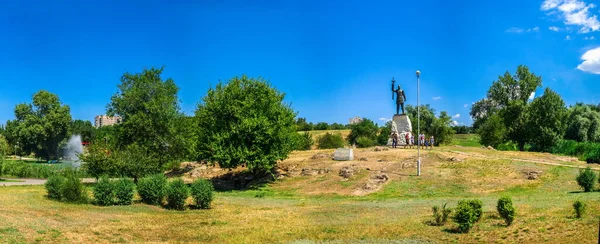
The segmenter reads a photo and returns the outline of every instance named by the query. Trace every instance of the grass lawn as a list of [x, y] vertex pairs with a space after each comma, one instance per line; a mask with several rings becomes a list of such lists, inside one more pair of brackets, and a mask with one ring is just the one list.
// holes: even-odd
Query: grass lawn
[[7, 179], [1, 179], [0, 177], [0, 182], [24, 182], [21, 180]]
[[[414, 160], [414, 150], [404, 149], [375, 152], [369, 149], [356, 149], [355, 157], [368, 157], [369, 161], [338, 162], [328, 159], [310, 160], [309, 156], [319, 151], [294, 152], [283, 164], [304, 167], [331, 167], [334, 171], [328, 174], [287, 178], [268, 185], [258, 190], [217, 192], [211, 210], [170, 211], [159, 207], [136, 203], [131, 206], [119, 206], [103, 207], [62, 203], [46, 199], [44, 186], [26, 186], [0, 187], [0, 241], [10, 243], [97, 243], [140, 243], [155, 242], [222, 243], [368, 243], [418, 243], [422, 242], [451, 243], [495, 242], [506, 243], [597, 243], [600, 202], [600, 192], [582, 193], [575, 181], [579, 169], [515, 160], [535, 158], [563, 164], [563, 158], [555, 155], [492, 151], [479, 148], [465, 148], [452, 146], [423, 151], [423, 174], [419, 177], [413, 176], [414, 167], [397, 166]], [[448, 202], [448, 206], [455, 207], [459, 199], [480, 198], [484, 204], [484, 216], [467, 235], [453, 233], [454, 224], [450, 221], [444, 226], [429, 226], [426, 221], [432, 220], [430, 207]], [[365, 180], [376, 167], [386, 167], [391, 180], [379, 191], [363, 196], [352, 195], [350, 190]], [[517, 214], [513, 225], [507, 227], [494, 210], [497, 199], [505, 195], [511, 196], [517, 209]], [[341, 166], [362, 163], [372, 171], [362, 171], [348, 181], [342, 181], [335, 170]], [[583, 219], [573, 219], [572, 202], [579, 198], [589, 206]], [[535, 170], [543, 172], [537, 180], [528, 180], [522, 175], [522, 170]], [[565, 160], [564, 165], [585, 166], [583, 162]], [[461, 162], [447, 159], [460, 157]]]
[[456, 145], [466, 147], [481, 147], [481, 145], [479, 142], [479, 135], [475, 134], [455, 134], [453, 138], [452, 145]]

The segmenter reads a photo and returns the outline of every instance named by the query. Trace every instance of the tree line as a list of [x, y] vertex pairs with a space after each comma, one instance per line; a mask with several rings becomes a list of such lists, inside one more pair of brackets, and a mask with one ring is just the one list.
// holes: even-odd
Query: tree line
[[530, 97], [538, 88], [542, 87], [542, 77], [535, 75], [526, 65], [519, 65], [515, 73], [511, 74], [507, 71], [492, 83], [485, 98], [475, 103], [472, 107], [470, 114], [474, 121], [473, 127], [480, 135], [482, 144], [509, 150], [523, 150], [550, 152], [565, 140], [572, 140], [576, 142], [587, 142], [596, 143], [600, 142], [600, 105], [596, 105], [580, 103], [567, 107], [560, 95], [547, 86], [542, 95], [533, 99]]
[[306, 118], [298, 117], [295, 122], [297, 132], [298, 131], [303, 131], [324, 130], [343, 130], [352, 128], [350, 124], [343, 124], [335, 123], [329, 124], [326, 122], [319, 122], [315, 124], [312, 122], [308, 122], [307, 123]]

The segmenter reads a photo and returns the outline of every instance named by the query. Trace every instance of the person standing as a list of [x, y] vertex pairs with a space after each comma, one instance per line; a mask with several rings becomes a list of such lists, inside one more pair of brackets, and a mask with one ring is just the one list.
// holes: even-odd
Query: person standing
[[408, 132], [406, 133], [405, 134], [405, 143], [404, 147], [406, 150], [407, 145], [408, 147], [410, 142], [410, 137]]
[[395, 131], [392, 135], [392, 147], [395, 148], [397, 147], [398, 137], [397, 133]]
[[419, 145], [421, 148], [422, 149], [424, 148], [425, 138], [424, 140], [425, 136], [424, 134], [420, 134], [419, 137]]
[[430, 147], [430, 149], [433, 149], [434, 143], [434, 136], [431, 136], [430, 139], [430, 143], [429, 141]]
[[410, 137], [410, 147], [412, 150], [412, 146], [414, 145], [414, 136], [411, 132]]

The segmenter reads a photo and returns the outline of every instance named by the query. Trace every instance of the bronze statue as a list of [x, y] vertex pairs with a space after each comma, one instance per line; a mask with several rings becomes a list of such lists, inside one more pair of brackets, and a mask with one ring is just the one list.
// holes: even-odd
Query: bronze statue
[[400, 108], [402, 108], [402, 112], [403, 116], [405, 114], [404, 107], [404, 103], [406, 99], [405, 93], [404, 92], [400, 87], [400, 85], [398, 85], [397, 89], [394, 89], [394, 87], [395, 81], [393, 77], [392, 82], [392, 86], [391, 88], [393, 93], [392, 94], [392, 99], [394, 99], [394, 93], [396, 96], [396, 106], [397, 104], [396, 110], [396, 114], [400, 114], [399, 113]]

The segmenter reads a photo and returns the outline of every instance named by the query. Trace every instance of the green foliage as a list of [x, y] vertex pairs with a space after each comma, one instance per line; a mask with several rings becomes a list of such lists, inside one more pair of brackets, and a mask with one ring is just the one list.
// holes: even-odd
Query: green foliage
[[327, 130], [329, 129], [329, 125], [325, 122], [321, 122], [317, 123], [314, 127], [314, 130]]
[[379, 133], [377, 137], [377, 143], [380, 145], [387, 145], [387, 143], [390, 137], [391, 133], [392, 122], [391, 121], [387, 121], [385, 125], [382, 127], [380, 127]]
[[59, 174], [52, 174], [48, 179], [45, 184], [45, 187], [47, 191], [47, 197], [50, 199], [57, 200], [61, 200], [61, 192], [62, 186], [66, 179], [65, 177]]
[[595, 186], [596, 182], [596, 174], [590, 167], [586, 167], [588, 168], [581, 170], [579, 174], [576, 179], [577, 183], [579, 184], [579, 186], [583, 188], [585, 192], [589, 192], [593, 190]]
[[498, 150], [505, 151], [518, 151], [519, 149], [517, 144], [511, 141], [507, 141], [502, 143], [498, 145], [497, 145], [496, 149]]
[[440, 114], [439, 118], [435, 118], [428, 131], [428, 134], [434, 136], [435, 144], [436, 146], [442, 144], [448, 144], [452, 142], [452, 138], [455, 133], [451, 126], [452, 122], [452, 118], [444, 110]]
[[462, 233], [467, 233], [473, 226], [477, 222], [481, 215], [475, 207], [474, 209], [474, 204], [470, 203], [473, 201], [461, 200], [455, 209], [455, 213], [452, 217], [454, 221], [458, 226], [458, 231]]
[[295, 144], [294, 149], [297, 150], [310, 150], [313, 144], [314, 144], [314, 140], [312, 138], [311, 134], [308, 132], [301, 132], [295, 134]]
[[69, 135], [80, 135], [83, 142], [91, 142], [93, 139], [95, 135], [96, 129], [92, 124], [90, 121], [77, 120], [73, 120], [70, 124], [69, 129]]
[[506, 131], [501, 119], [498, 115], [492, 115], [486, 119], [485, 123], [480, 126], [478, 133], [480, 136], [480, 143], [485, 146], [497, 147], [505, 140], [506, 136]]
[[586, 205], [583, 201], [579, 200], [577, 200], [573, 203], [573, 207], [575, 212], [575, 217], [577, 218], [581, 218], [584, 214], [586, 209]]
[[597, 146], [592, 149], [588, 151], [584, 154], [584, 157], [587, 163], [596, 163], [596, 164], [600, 163], [600, 144], [595, 144], [599, 146]]
[[360, 148], [365, 148], [374, 146], [378, 143], [376, 141], [371, 138], [363, 136], [356, 138], [356, 146]]
[[[411, 121], [413, 127], [413, 131], [417, 132], [417, 127], [418, 123], [417, 119], [419, 110], [420, 110], [420, 129], [421, 133], [427, 134], [431, 134], [431, 127], [435, 119], [435, 110], [428, 104], [424, 105], [421, 105], [418, 107], [410, 105], [406, 105], [405, 108], [406, 113]], [[417, 142], [416, 140], [415, 138], [415, 142]]]
[[11, 120], [7, 121], [6, 130], [5, 134], [10, 144], [18, 146], [18, 152], [20, 155], [33, 153], [37, 156], [47, 160], [52, 159], [58, 159], [59, 145], [68, 136], [68, 130], [71, 120], [70, 110], [69, 106], [61, 104], [58, 96], [47, 91], [42, 90], [33, 95], [33, 104], [19, 104], [14, 108], [15, 120]]
[[115, 194], [113, 184], [112, 184], [107, 176], [102, 176], [99, 180], [95, 186], [93, 191], [94, 195], [95, 202], [97, 205], [104, 206], [108, 206], [113, 204]]
[[133, 201], [135, 184], [131, 180], [123, 178], [118, 180], [114, 182], [113, 183], [115, 198], [115, 202], [113, 202], [117, 205], [131, 205]]
[[84, 154], [80, 157], [83, 162], [82, 166], [89, 174], [91, 176], [98, 178], [103, 175], [116, 176], [122, 173], [119, 169], [119, 165], [115, 161], [115, 157], [110, 157], [110, 150], [105, 142], [100, 141], [92, 144], [88, 147], [88, 153]]
[[185, 158], [190, 151], [188, 147], [190, 142], [185, 138], [192, 136], [180, 132], [187, 130], [180, 125], [185, 122], [179, 107], [178, 88], [172, 79], [163, 80], [162, 75], [163, 69], [150, 68], [135, 74], [126, 73], [121, 78], [121, 82], [118, 86], [118, 92], [113, 95], [107, 107], [107, 112], [109, 116], [119, 115], [122, 119], [122, 123], [111, 126], [113, 135], [108, 135], [110, 148], [116, 160], [110, 162], [120, 165], [119, 171], [124, 175], [136, 178], [160, 172], [163, 166], [169, 162]]
[[6, 156], [10, 155], [12, 151], [12, 147], [11, 146], [3, 135], [0, 135], [0, 163]]
[[579, 157], [581, 160], [585, 160], [589, 163], [600, 163], [600, 143], [586, 142], [578, 142], [571, 140], [560, 140], [551, 150], [552, 153]]
[[434, 206], [432, 209], [434, 220], [434, 224], [438, 226], [443, 226], [446, 222], [452, 211], [452, 209], [450, 208], [446, 208], [447, 203], [444, 203], [441, 208], [438, 206]]
[[476, 222], [480, 220], [483, 215], [483, 205], [482, 201], [477, 199], [473, 199], [468, 201], [474, 211], [476, 218]]
[[469, 126], [462, 125], [458, 126], [452, 126], [452, 128], [456, 133], [457, 134], [470, 134], [474, 133], [474, 131], [473, 127]]
[[600, 142], [600, 112], [597, 111], [597, 107], [593, 105], [587, 105], [579, 103], [569, 109], [566, 118], [566, 131], [564, 137], [565, 139], [578, 141], [579, 142], [591, 141], [592, 142]]
[[[351, 126], [351, 131], [348, 137], [348, 142], [351, 144], [358, 144], [357, 139], [361, 137], [369, 139], [371, 140], [373, 145], [377, 139], [378, 130], [378, 126], [372, 121], [368, 119], [364, 118], [360, 122], [352, 125]], [[363, 139], [363, 142], [368, 142], [364, 139]]]
[[318, 148], [321, 149], [331, 149], [340, 148], [344, 147], [344, 141], [341, 135], [339, 134], [333, 134], [328, 132], [323, 135], [317, 139], [318, 143]]
[[43, 163], [28, 163], [24, 161], [8, 160], [4, 160], [4, 162], [0, 162], [0, 175], [6, 176], [10, 176], [20, 178], [47, 178], [53, 174], [61, 172], [66, 166], [50, 165]]
[[275, 165], [277, 161], [285, 159], [294, 147], [294, 136], [295, 130], [294, 121], [295, 113], [288, 104], [283, 103], [284, 94], [276, 90], [265, 80], [261, 78], [256, 79], [243, 76], [233, 78], [227, 84], [220, 83], [214, 88], [209, 89], [195, 113], [198, 123], [198, 143], [197, 148], [198, 160], [206, 160], [210, 162], [217, 163], [224, 168], [234, 168], [245, 163], [254, 174], [267, 173]]
[[544, 95], [538, 98], [534, 99], [529, 108], [530, 120], [527, 126], [531, 131], [530, 141], [533, 146], [533, 150], [538, 151], [550, 151], [553, 146], [561, 140], [564, 133], [565, 125], [563, 121], [566, 114], [566, 109], [562, 98], [556, 93], [550, 89], [546, 88]]
[[169, 183], [166, 189], [166, 195], [168, 204], [168, 208], [178, 210], [185, 210], [185, 202], [189, 195], [189, 189], [188, 187], [181, 178], [177, 178]]
[[298, 131], [308, 131], [313, 130], [313, 125], [308, 123], [307, 124], [306, 118], [297, 118], [295, 122], [297, 132]]
[[507, 225], [511, 225], [514, 220], [516, 212], [516, 211], [512, 203], [512, 199], [508, 196], [504, 196], [499, 199], [497, 205], [497, 210], [500, 216], [505, 219], [505, 221]]
[[65, 178], [66, 178], [64, 182], [61, 186], [61, 199], [66, 202], [79, 203], [86, 203], [88, 199], [87, 195], [87, 191], [84, 186], [79, 175], [76, 171], [71, 170], [67, 170], [64, 172]]
[[141, 178], [137, 184], [137, 191], [141, 198], [142, 202], [152, 205], [158, 205], [162, 204], [162, 201], [165, 195], [167, 179], [163, 174], [156, 174], [142, 178]]
[[210, 205], [213, 199], [213, 193], [214, 189], [213, 185], [211, 181], [204, 179], [200, 178], [196, 180], [191, 184], [191, 193], [198, 208], [206, 209], [210, 208]]

